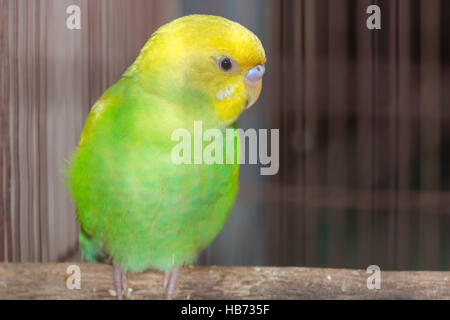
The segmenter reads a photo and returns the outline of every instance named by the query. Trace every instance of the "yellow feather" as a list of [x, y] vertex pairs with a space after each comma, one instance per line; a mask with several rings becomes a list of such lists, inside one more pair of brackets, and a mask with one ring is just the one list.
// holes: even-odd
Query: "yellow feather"
[[[159, 28], [152, 36], [142, 49], [133, 66], [128, 69], [126, 74], [138, 72], [143, 87], [155, 93], [167, 87], [174, 88], [187, 88], [198, 91], [207, 98], [214, 109], [219, 124], [227, 125], [235, 121], [245, 108], [248, 94], [243, 80], [248, 71], [256, 65], [264, 65], [266, 61], [265, 52], [259, 39], [249, 30], [237, 23], [218, 16], [202, 15], [189, 15], [175, 20]], [[233, 72], [225, 72], [218, 67], [217, 60], [223, 56], [231, 57], [237, 65]]]

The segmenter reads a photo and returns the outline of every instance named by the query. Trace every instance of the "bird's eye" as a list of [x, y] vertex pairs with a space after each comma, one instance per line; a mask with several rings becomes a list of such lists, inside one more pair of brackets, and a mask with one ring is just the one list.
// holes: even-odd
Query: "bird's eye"
[[227, 57], [224, 57], [220, 59], [219, 62], [220, 69], [222, 69], [224, 71], [230, 71], [233, 67], [233, 62], [231, 58]]

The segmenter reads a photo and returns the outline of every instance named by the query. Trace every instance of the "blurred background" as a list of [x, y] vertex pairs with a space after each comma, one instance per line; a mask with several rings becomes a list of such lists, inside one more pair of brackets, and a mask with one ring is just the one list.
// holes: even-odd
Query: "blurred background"
[[[410, 270], [415, 269], [450, 270], [450, 1], [446, 0], [247, 0], [213, 1], [77, 0], [0, 0], [0, 261], [16, 262], [81, 260], [74, 209], [63, 184], [62, 171], [77, 143], [86, 117], [92, 105], [107, 87], [113, 84], [134, 60], [143, 45], [157, 27], [177, 17], [193, 13], [220, 15], [239, 22], [256, 33], [266, 49], [267, 61], [263, 91], [258, 103], [245, 113], [238, 122], [241, 128], [280, 128], [280, 172], [274, 176], [261, 176], [257, 165], [243, 165], [239, 196], [225, 228], [211, 246], [199, 258], [198, 264], [302, 266], [362, 268], [374, 263], [384, 269]], [[81, 9], [81, 30], [66, 29], [66, 7], [76, 3]], [[381, 7], [381, 30], [368, 30], [366, 9], [371, 3]]]

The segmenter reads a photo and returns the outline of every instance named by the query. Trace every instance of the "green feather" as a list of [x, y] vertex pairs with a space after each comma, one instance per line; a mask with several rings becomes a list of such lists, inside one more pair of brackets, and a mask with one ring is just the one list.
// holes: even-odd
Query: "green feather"
[[[125, 271], [138, 272], [151, 268], [166, 270], [194, 262], [200, 252], [208, 246], [224, 226], [237, 193], [239, 166], [237, 162], [239, 142], [237, 137], [233, 144], [235, 164], [176, 165], [171, 160], [171, 150], [177, 142], [170, 140], [173, 129], [182, 128], [192, 130], [194, 121], [202, 114], [202, 119], [208, 119], [207, 99], [199, 92], [184, 91], [182, 100], [165, 99], [169, 94], [152, 94], [142, 88], [135, 73], [128, 71], [121, 80], [106, 91], [93, 108], [86, 123], [79, 147], [73, 155], [67, 174], [67, 184], [76, 205], [77, 217], [81, 227], [80, 242], [82, 253], [88, 261], [97, 261], [104, 257], [109, 257]], [[204, 129], [214, 127], [214, 123], [203, 122]], [[190, 105], [192, 112], [185, 112]]]

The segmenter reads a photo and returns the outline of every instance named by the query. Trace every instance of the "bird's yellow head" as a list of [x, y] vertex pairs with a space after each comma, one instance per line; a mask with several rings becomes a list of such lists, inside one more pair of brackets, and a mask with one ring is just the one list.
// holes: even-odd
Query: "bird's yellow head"
[[[260, 41], [252, 32], [237, 23], [218, 16], [202, 15], [190, 15], [175, 20], [159, 28], [143, 48], [134, 65], [144, 87], [156, 94], [163, 92], [170, 99], [183, 104], [187, 112], [202, 115], [211, 114], [221, 125], [227, 125], [235, 121], [244, 110], [256, 102], [260, 94], [266, 59], [264, 50]], [[204, 110], [205, 106], [213, 109], [211, 113]]]

